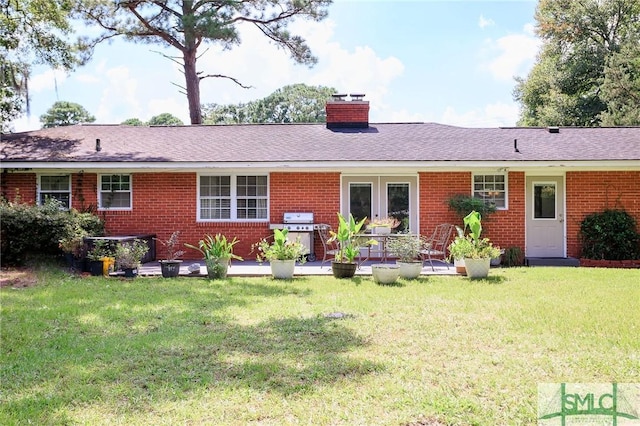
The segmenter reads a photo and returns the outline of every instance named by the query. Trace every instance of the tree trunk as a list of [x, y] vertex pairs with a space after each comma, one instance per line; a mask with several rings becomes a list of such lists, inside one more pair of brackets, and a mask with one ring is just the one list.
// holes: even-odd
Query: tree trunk
[[191, 124], [202, 124], [202, 117], [200, 100], [199, 79], [196, 69], [196, 49], [183, 52], [184, 64], [184, 68], [186, 87], [187, 97], [189, 106], [190, 118]]

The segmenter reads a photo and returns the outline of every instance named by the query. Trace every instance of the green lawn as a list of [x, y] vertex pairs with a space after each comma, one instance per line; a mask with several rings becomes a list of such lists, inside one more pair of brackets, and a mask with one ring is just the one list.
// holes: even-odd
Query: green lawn
[[39, 284], [21, 289], [1, 288], [1, 424], [111, 424], [134, 425], [264, 424], [427, 425], [456, 424], [536, 424], [538, 383], [640, 382], [640, 271], [576, 268], [519, 268], [493, 270], [488, 280], [472, 281], [462, 277], [426, 277], [397, 286], [378, 286], [369, 278], [338, 280], [331, 277], [301, 277], [287, 283], [266, 278], [235, 278], [224, 281], [188, 278], [126, 280], [98, 278], [82, 278], [51, 270], [39, 271]]

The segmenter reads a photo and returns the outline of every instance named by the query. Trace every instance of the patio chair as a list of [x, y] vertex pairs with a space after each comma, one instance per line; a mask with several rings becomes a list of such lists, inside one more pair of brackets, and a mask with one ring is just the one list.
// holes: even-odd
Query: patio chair
[[326, 224], [320, 224], [317, 228], [318, 234], [323, 247], [323, 258], [321, 264], [321, 268], [327, 260], [331, 260], [331, 256], [335, 256], [338, 252], [338, 243], [335, 241], [329, 242], [330, 236], [331, 226]]
[[449, 264], [446, 260], [447, 256], [447, 248], [455, 229], [455, 226], [451, 224], [442, 224], [437, 225], [433, 233], [430, 237], [424, 238], [423, 247], [420, 251], [420, 256], [423, 261], [428, 260], [431, 266], [433, 271], [435, 271], [433, 264], [433, 260], [442, 260], [446, 265], [449, 270]]

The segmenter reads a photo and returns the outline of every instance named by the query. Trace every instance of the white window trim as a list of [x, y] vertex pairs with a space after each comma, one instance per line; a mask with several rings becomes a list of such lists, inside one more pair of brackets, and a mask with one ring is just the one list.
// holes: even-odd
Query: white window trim
[[[52, 174], [48, 173], [38, 174], [37, 185], [37, 192], [36, 197], [38, 205], [42, 205], [41, 200], [41, 195], [43, 192], [48, 193], [64, 193], [68, 192], [69, 196], [69, 207], [63, 207], [64, 210], [68, 210], [71, 209], [72, 203], [72, 178], [71, 174], [58, 174], [54, 173]], [[69, 182], [68, 191], [42, 191], [42, 184], [41, 180], [43, 176], [63, 177], [69, 177]]]
[[[259, 223], [269, 221], [270, 207], [270, 175], [267, 173], [197, 173], [197, 181], [196, 183], [197, 191], [196, 222], [213, 223], [227, 223], [231, 222], [246, 223]], [[201, 196], [200, 192], [201, 184], [201, 177], [208, 177], [210, 176], [219, 176], [230, 177], [230, 186], [231, 191], [230, 195], [231, 201], [230, 209], [231, 213], [231, 217], [227, 219], [205, 219], [201, 218]], [[237, 193], [237, 180], [238, 176], [262, 176], [266, 177], [267, 195], [266, 194], [267, 207], [266, 205], [267, 214], [265, 218], [249, 219], [239, 219], [236, 217], [237, 213], [237, 202], [238, 198]]]
[[[133, 178], [132, 174], [128, 173], [105, 173], [103, 174], [99, 174], [97, 182], [98, 208], [99, 211], [133, 211]], [[115, 175], [122, 176], [129, 176], [130, 189], [129, 190], [129, 207], [106, 207], [102, 206], [102, 199], [101, 195], [103, 191], [102, 190], [102, 176], [113, 176]], [[118, 192], [127, 192], [125, 191], [115, 191]]]
[[490, 172], [472, 172], [471, 187], [471, 196], [474, 197], [475, 195], [475, 176], [480, 176], [478, 175], [486, 176], [490, 175], [495, 176], [504, 176], [505, 194], [505, 207], [500, 207], [496, 206], [496, 210], [508, 210], [509, 204], [508, 173], [504, 173], [500, 172], [496, 173]]

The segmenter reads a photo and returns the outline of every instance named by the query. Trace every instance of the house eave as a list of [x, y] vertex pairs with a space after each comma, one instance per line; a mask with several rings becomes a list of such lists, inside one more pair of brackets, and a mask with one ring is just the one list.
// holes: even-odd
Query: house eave
[[476, 160], [454, 161], [336, 161], [326, 162], [308, 161], [246, 162], [42, 162], [20, 161], [3, 161], [0, 165], [1, 171], [16, 172], [26, 172], [35, 170], [96, 171], [103, 171], [122, 170], [141, 172], [194, 171], [210, 171], [214, 169], [249, 169], [279, 171], [338, 171], [369, 169], [374, 168], [379, 170], [414, 171], [418, 170], [441, 171], [448, 171], [464, 169], [501, 169], [515, 171], [524, 171], [534, 169], [561, 169], [578, 171], [583, 170], [640, 170], [640, 160], [633, 160], [545, 161], [490, 161]]

